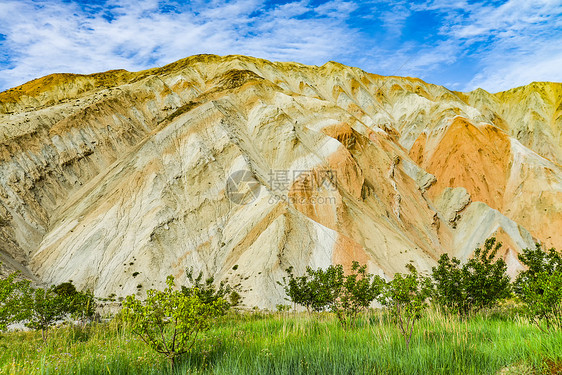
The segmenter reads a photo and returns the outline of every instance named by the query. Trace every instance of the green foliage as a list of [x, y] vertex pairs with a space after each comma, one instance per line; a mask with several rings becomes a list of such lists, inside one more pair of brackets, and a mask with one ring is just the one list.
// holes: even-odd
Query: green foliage
[[16, 281], [17, 273], [13, 273], [6, 278], [0, 280], [0, 330], [4, 330], [8, 324], [19, 321], [25, 321], [26, 326], [33, 329], [41, 330], [43, 339], [46, 343], [48, 330], [58, 321], [70, 314], [77, 319], [83, 319], [93, 316], [95, 309], [94, 296], [89, 292], [84, 293], [77, 291], [71, 282], [63, 283], [46, 289], [42, 288], [31, 289], [29, 280]]
[[386, 284], [383, 292], [379, 298], [379, 302], [390, 310], [395, 322], [399, 329], [408, 349], [416, 321], [422, 317], [424, 311], [428, 306], [426, 301], [430, 295], [431, 287], [431, 279], [420, 274], [412, 264], [407, 264], [409, 274], [404, 275], [399, 273], [395, 274], [394, 279]]
[[17, 280], [19, 273], [15, 272], [10, 274], [5, 278], [0, 278], [0, 332], [4, 331], [9, 324], [25, 319], [25, 311], [23, 308], [23, 296], [26, 294], [29, 287], [29, 280]]
[[198, 292], [193, 289], [188, 293], [174, 289], [175, 285], [173, 276], [169, 276], [166, 281], [167, 287], [164, 291], [148, 290], [146, 300], [141, 302], [133, 295], [128, 296], [123, 303], [123, 314], [125, 319], [132, 323], [133, 332], [138, 335], [146, 343], [156, 351], [166, 356], [173, 367], [176, 359], [181, 355], [190, 351], [195, 343], [199, 333], [209, 329], [214, 318], [222, 314], [228, 307], [228, 303], [222, 298], [203, 300]]
[[334, 288], [332, 295], [335, 297], [332, 302], [330, 307], [332, 312], [336, 314], [341, 323], [350, 323], [356, 318], [358, 313], [363, 310], [368, 308], [371, 303], [381, 294], [384, 283], [384, 280], [378, 276], [374, 276], [366, 272], [366, 265], [361, 266], [357, 261], [353, 261], [350, 273], [344, 276], [343, 269], [340, 265], [335, 267], [337, 271], [336, 283], [331, 284]]
[[336, 314], [341, 323], [350, 323], [362, 309], [366, 309], [381, 292], [382, 278], [366, 273], [366, 265], [362, 266], [357, 262], [353, 261], [350, 273], [346, 275], [342, 265], [332, 265], [324, 269], [319, 268], [314, 270], [310, 267], [306, 267], [306, 273], [301, 276], [294, 276], [292, 267], [287, 269], [288, 279], [283, 278], [283, 287], [290, 301], [296, 304], [303, 306], [309, 311], [323, 311], [329, 309]]
[[78, 291], [70, 280], [69, 282], [62, 283], [54, 287], [53, 290], [56, 294], [65, 298], [66, 310], [75, 319], [83, 321], [93, 318], [95, 313], [96, 305], [95, 299], [92, 292], [89, 291], [83, 292]]
[[326, 270], [320, 269], [314, 270], [310, 267], [307, 267], [304, 275], [299, 276], [295, 276], [293, 272], [293, 266], [286, 269], [288, 279], [283, 276], [283, 283], [278, 283], [282, 286], [290, 301], [306, 308], [308, 312], [313, 311], [322, 311], [328, 308], [334, 302], [336, 285], [341, 282], [343, 275], [343, 266], [329, 266]]
[[235, 290], [231, 291], [229, 296], [228, 297], [230, 304], [233, 307], [239, 306], [242, 300], [242, 296]]
[[24, 298], [24, 306], [26, 313], [27, 322], [24, 324], [29, 328], [41, 330], [43, 339], [46, 343], [47, 337], [48, 329], [71, 312], [71, 306], [67, 297], [63, 294], [56, 294], [56, 287], [45, 288], [30, 289]]
[[486, 240], [483, 249], [479, 248], [475, 249], [474, 256], [461, 266], [460, 260], [453, 257], [451, 260], [447, 254], [443, 254], [438, 261], [438, 266], [432, 268], [432, 274], [435, 289], [434, 300], [438, 305], [453, 313], [457, 313], [464, 318], [477, 311], [494, 306], [501, 300], [511, 295], [511, 286], [509, 278], [506, 273], [507, 266], [503, 259], [493, 260], [502, 244], [493, 237]]
[[185, 270], [187, 278], [191, 285], [190, 287], [184, 286], [181, 287], [182, 292], [187, 296], [195, 294], [200, 298], [203, 303], [207, 304], [211, 304], [220, 300], [225, 301], [229, 300], [230, 304], [223, 305], [225, 309], [221, 312], [221, 316], [225, 314], [231, 306], [235, 306], [240, 303], [242, 298], [238, 292], [239, 285], [231, 286], [228, 282], [228, 280], [222, 280], [217, 286], [213, 276], [203, 279], [203, 274], [201, 271], [195, 278], [193, 268], [189, 268]]
[[543, 249], [540, 244], [536, 244], [535, 249], [524, 249], [518, 260], [528, 268], [519, 274], [514, 284], [514, 290], [517, 295], [526, 305], [527, 311], [542, 330], [542, 323], [546, 323], [546, 329], [562, 328], [562, 256], [553, 248], [546, 250]]
[[65, 282], [58, 285], [53, 288], [53, 291], [57, 294], [65, 297], [70, 298], [77, 294], [78, 292], [76, 288], [72, 283], [72, 281], [68, 281], [70, 282]]
[[280, 313], [286, 313], [290, 311], [291, 307], [288, 305], [281, 304], [277, 304], [276, 307], [276, 311]]

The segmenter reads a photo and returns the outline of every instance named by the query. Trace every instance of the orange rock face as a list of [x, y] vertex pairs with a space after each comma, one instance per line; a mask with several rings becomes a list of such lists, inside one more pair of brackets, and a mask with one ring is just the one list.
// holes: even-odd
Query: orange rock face
[[489, 124], [479, 125], [474, 125], [468, 120], [460, 117], [456, 117], [443, 135], [439, 135], [437, 146], [427, 150], [428, 139], [424, 132], [413, 145], [410, 155], [414, 161], [428, 172], [436, 176], [437, 181], [428, 192], [433, 199], [447, 187], [465, 187], [474, 201], [481, 201], [498, 210], [502, 210], [505, 189], [510, 170], [511, 158], [511, 144], [508, 136], [499, 129]]

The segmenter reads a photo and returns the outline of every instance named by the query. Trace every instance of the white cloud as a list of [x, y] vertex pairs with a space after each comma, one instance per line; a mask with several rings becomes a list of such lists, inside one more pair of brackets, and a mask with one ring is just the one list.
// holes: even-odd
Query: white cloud
[[479, 36], [487, 36], [508, 31], [518, 33], [522, 35], [530, 35], [530, 29], [537, 31], [541, 31], [546, 25], [546, 21], [555, 19], [561, 14], [561, 3], [547, 0], [510, 0], [497, 7], [490, 5], [472, 5], [463, 10], [468, 12], [468, 16], [459, 23], [451, 25], [447, 33], [460, 38]]
[[353, 2], [349, 2], [333, 0], [320, 5], [315, 8], [315, 12], [320, 15], [336, 18], [347, 18], [352, 12], [358, 8], [357, 4]]
[[504, 91], [511, 88], [528, 84], [534, 81], [549, 81], [562, 82], [562, 46], [559, 45], [544, 49], [524, 58], [513, 60], [506, 58], [495, 61], [488, 61], [483, 70], [479, 73], [467, 84], [466, 89], [471, 90], [479, 87], [483, 87], [492, 92]]
[[[187, 56], [200, 53], [233, 54], [245, 54], [276, 60], [297, 60], [301, 62], [319, 64], [335, 58], [350, 50], [349, 42], [355, 33], [344, 21], [355, 8], [352, 2], [335, 0], [317, 7], [304, 0], [267, 8], [263, 1], [254, 0], [212, 1], [191, 2], [191, 9], [161, 13], [157, 0], [125, 1], [111, 0], [106, 6], [111, 6], [113, 19], [104, 16], [104, 12], [86, 13], [76, 4], [61, 1], [35, 2], [31, 0], [5, 0], [0, 5], [0, 33], [5, 35], [5, 40], [0, 44], [3, 54], [10, 57], [9, 66], [0, 64], [0, 88], [7, 88], [53, 72], [65, 72], [88, 73], [119, 68], [137, 70], [168, 63]], [[310, 12], [317, 13], [317, 18], [300, 17]]]
[[479, 63], [480, 71], [465, 85], [464, 90], [472, 90], [478, 87], [482, 87], [491, 92], [499, 91], [541, 80], [562, 81], [561, 55], [562, 47], [562, 2], [558, 0], [509, 0], [498, 6], [475, 4], [466, 4], [452, 10], [450, 5], [443, 5], [442, 11], [447, 9], [449, 22], [441, 29], [441, 33], [457, 43], [458, 47], [456, 53], [470, 56]]

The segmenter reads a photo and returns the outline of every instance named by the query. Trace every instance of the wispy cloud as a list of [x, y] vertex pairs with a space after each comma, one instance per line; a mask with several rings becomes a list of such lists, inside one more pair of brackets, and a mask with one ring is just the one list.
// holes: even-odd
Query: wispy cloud
[[335, 0], [316, 7], [305, 1], [290, 2], [283, 5], [272, 5], [262, 1], [246, 0], [195, 2], [185, 5], [148, 0], [142, 1], [109, 1], [100, 6], [84, 9], [75, 3], [59, 1], [39, 2], [28, 0], [8, 0], [0, 3], [0, 33], [5, 37], [0, 42], [5, 61], [0, 62], [0, 88], [10, 87], [52, 72], [71, 72], [86, 73], [118, 68], [136, 70], [164, 64], [193, 54], [204, 53], [231, 54], [246, 54], [276, 60], [296, 60], [306, 63], [322, 63], [349, 51], [349, 43], [356, 33], [345, 23], [356, 6], [351, 2]]
[[[486, 58], [486, 62], [481, 72], [477, 73], [471, 81], [466, 86], [467, 91], [479, 87], [483, 87], [492, 92], [503, 91], [515, 87], [525, 85], [534, 81], [549, 81], [562, 82], [562, 45], [549, 45], [541, 48], [525, 56], [521, 56], [516, 60], [511, 59], [506, 55], [502, 57], [498, 56], [491, 57]], [[497, 61], [493, 59], [497, 57]]]
[[[475, 28], [470, 38], [477, 40], [489, 41], [488, 46], [480, 51], [475, 51], [482, 63], [482, 71], [475, 76], [467, 85], [466, 89], [473, 89], [477, 87], [485, 87], [491, 91], [498, 91], [540, 80], [562, 81], [562, 1], [534, 1], [512, 0], [496, 8], [483, 7], [472, 12], [467, 23], [472, 22]], [[451, 33], [458, 33], [462, 36], [470, 32], [466, 24], [451, 28]]]
[[510, 0], [497, 5], [493, 3], [468, 3], [463, 1], [453, 2], [439, 0], [424, 4], [423, 8], [443, 13], [445, 21], [439, 32], [455, 47], [450, 50], [451, 59], [460, 59], [468, 57], [477, 62], [479, 70], [464, 86], [465, 91], [481, 87], [493, 92], [503, 90], [541, 80], [562, 81], [562, 0]]

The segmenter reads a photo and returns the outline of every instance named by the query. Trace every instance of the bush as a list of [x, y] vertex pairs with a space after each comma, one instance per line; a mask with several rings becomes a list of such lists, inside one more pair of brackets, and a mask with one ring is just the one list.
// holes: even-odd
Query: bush
[[561, 315], [562, 313], [562, 256], [553, 248], [545, 251], [540, 244], [536, 244], [535, 249], [526, 249], [519, 255], [519, 259], [528, 269], [520, 273], [516, 279], [514, 286], [515, 293], [526, 305], [526, 309], [529, 314], [537, 324], [539, 328], [543, 329], [541, 323], [546, 323], [546, 330], [562, 327]]
[[432, 274], [435, 289], [434, 300], [439, 306], [464, 318], [477, 311], [494, 306], [501, 300], [511, 295], [511, 287], [510, 280], [506, 273], [507, 265], [503, 259], [494, 260], [498, 250], [501, 248], [501, 244], [493, 237], [485, 241], [484, 248], [475, 249], [474, 256], [461, 266], [461, 261], [455, 258], [450, 259], [447, 254], [443, 254], [438, 261], [438, 266], [432, 268]]
[[424, 310], [427, 308], [427, 300], [430, 295], [431, 287], [431, 279], [420, 274], [412, 264], [408, 264], [407, 267], [410, 272], [405, 275], [396, 273], [393, 280], [385, 284], [383, 292], [378, 299], [381, 304], [389, 309], [405, 341], [408, 350], [414, 328], [415, 322], [421, 318]]
[[357, 261], [353, 261], [350, 274], [344, 276], [342, 267], [340, 265], [338, 274], [337, 283], [334, 283], [334, 289], [333, 294], [335, 297], [332, 302], [331, 309], [337, 316], [341, 323], [348, 323], [354, 320], [359, 312], [368, 308], [373, 301], [382, 293], [382, 289], [384, 284], [384, 280], [378, 276], [374, 276], [366, 272], [366, 265], [361, 266]]
[[44, 342], [46, 342], [49, 328], [70, 314], [77, 319], [84, 319], [93, 316], [96, 307], [93, 295], [88, 292], [84, 293], [77, 291], [71, 282], [64, 283], [46, 288], [31, 289], [29, 280], [14, 281], [18, 274], [14, 272], [5, 279], [0, 280], [0, 331], [5, 329], [8, 324], [19, 321], [25, 321], [26, 326], [33, 329], [41, 330]]
[[181, 288], [182, 292], [187, 296], [195, 294], [200, 298], [203, 303], [210, 304], [220, 300], [225, 301], [230, 301], [229, 304], [224, 305], [225, 308], [221, 315], [224, 315], [230, 307], [239, 305], [242, 299], [241, 295], [238, 293], [239, 285], [231, 286], [228, 282], [228, 280], [223, 280], [217, 285], [215, 285], [214, 277], [209, 277], [203, 280], [203, 274], [201, 271], [195, 278], [193, 268], [186, 269], [187, 280], [192, 284], [188, 287], [183, 285]]
[[314, 271], [311, 267], [307, 267], [304, 275], [296, 277], [293, 273], [293, 266], [286, 269], [288, 280], [283, 276], [283, 283], [279, 283], [284, 288], [289, 300], [295, 304], [300, 305], [306, 308], [308, 312], [314, 311], [318, 312], [328, 309], [335, 299], [336, 295], [337, 284], [340, 283], [343, 276], [343, 267], [340, 265], [336, 266], [331, 266], [324, 270], [320, 268]]
[[23, 297], [27, 292], [30, 283], [29, 280], [17, 280], [20, 272], [13, 272], [5, 278], [0, 279], [0, 332], [6, 330], [7, 326], [11, 324], [24, 319], [26, 315], [23, 306]]
[[95, 313], [96, 305], [95, 299], [92, 292], [89, 291], [83, 292], [78, 291], [70, 280], [69, 282], [62, 283], [54, 287], [53, 290], [56, 294], [65, 298], [67, 306], [67, 312], [70, 313], [73, 318], [83, 322], [88, 319], [92, 319]]
[[360, 311], [367, 308], [377, 296], [381, 293], [382, 281], [380, 277], [366, 273], [366, 265], [362, 266], [357, 262], [353, 261], [350, 273], [346, 275], [342, 265], [332, 265], [324, 270], [320, 268], [314, 270], [308, 266], [305, 275], [296, 277], [292, 271], [292, 267], [287, 269], [288, 279], [283, 278], [283, 287], [291, 302], [306, 307], [308, 311], [323, 311], [328, 309], [336, 314], [341, 323], [348, 323], [355, 318]]
[[204, 301], [197, 292], [187, 293], [174, 289], [175, 285], [173, 276], [168, 276], [166, 283], [167, 287], [164, 291], [148, 290], [146, 300], [141, 302], [133, 295], [128, 295], [123, 303], [123, 315], [126, 320], [132, 323], [133, 332], [139, 336], [142, 340], [156, 351], [166, 356], [169, 360], [172, 369], [177, 358], [183, 354], [189, 352], [195, 343], [199, 333], [208, 329], [213, 319], [221, 314], [227, 309], [228, 303], [220, 297], [211, 301]]

